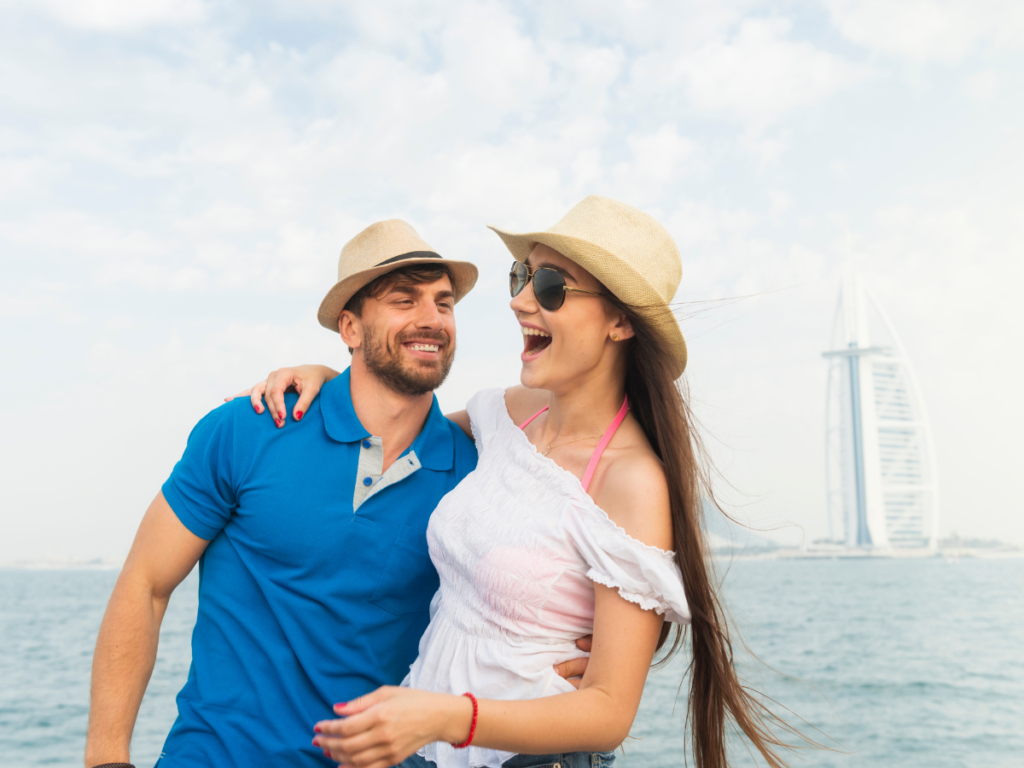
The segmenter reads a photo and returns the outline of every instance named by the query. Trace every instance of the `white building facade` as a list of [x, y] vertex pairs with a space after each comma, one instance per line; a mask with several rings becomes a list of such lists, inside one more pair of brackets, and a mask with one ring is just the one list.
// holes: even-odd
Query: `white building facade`
[[833, 332], [832, 349], [823, 353], [829, 365], [828, 377], [826, 435], [826, 480], [830, 538], [849, 547], [874, 550], [935, 549], [937, 543], [939, 500], [931, 428], [917, 379], [903, 346], [884, 310], [851, 267], [844, 278]]

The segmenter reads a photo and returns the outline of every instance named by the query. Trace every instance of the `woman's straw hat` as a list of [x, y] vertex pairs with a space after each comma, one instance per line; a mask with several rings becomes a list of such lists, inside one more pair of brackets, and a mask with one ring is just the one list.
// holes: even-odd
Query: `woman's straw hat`
[[318, 319], [321, 325], [334, 332], [338, 332], [338, 318], [347, 303], [357, 291], [378, 277], [396, 269], [416, 264], [445, 265], [451, 270], [456, 303], [473, 288], [478, 276], [477, 266], [469, 262], [444, 259], [429, 246], [407, 222], [397, 219], [373, 223], [346, 243], [341, 252], [338, 265], [338, 281], [325, 296], [318, 311]]
[[679, 251], [669, 232], [651, 216], [623, 203], [592, 194], [572, 208], [558, 223], [543, 232], [513, 233], [489, 225], [502, 239], [517, 261], [524, 262], [536, 244], [543, 244], [562, 254], [590, 272], [612, 293], [650, 323], [655, 331], [673, 353], [678, 364], [675, 376], [681, 375], [687, 363], [687, 348], [678, 323], [669, 306], [680, 283], [682, 271]]

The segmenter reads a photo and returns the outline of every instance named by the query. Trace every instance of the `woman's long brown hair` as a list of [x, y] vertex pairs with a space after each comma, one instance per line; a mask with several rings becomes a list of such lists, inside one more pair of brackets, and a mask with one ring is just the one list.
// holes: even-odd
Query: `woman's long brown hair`
[[[609, 294], [609, 301], [630, 319], [635, 335], [628, 351], [626, 389], [632, 412], [664, 466], [668, 487], [676, 557], [693, 620], [689, 628], [692, 657], [688, 670], [690, 681], [687, 716], [692, 734], [692, 749], [696, 768], [728, 768], [727, 741], [730, 720], [739, 728], [772, 768], [784, 768], [785, 764], [778, 753], [790, 747], [771, 731], [773, 724], [793, 734], [793, 729], [771, 713], [759, 696], [743, 685], [737, 674], [728, 623], [720, 598], [702, 522], [705, 502], [715, 504], [711, 483], [711, 467], [680, 383], [674, 375], [677, 364], [671, 352], [655, 333], [655, 326]], [[674, 635], [668, 656], [684, 645], [686, 628], [665, 624], [658, 648], [665, 643], [673, 626]]]

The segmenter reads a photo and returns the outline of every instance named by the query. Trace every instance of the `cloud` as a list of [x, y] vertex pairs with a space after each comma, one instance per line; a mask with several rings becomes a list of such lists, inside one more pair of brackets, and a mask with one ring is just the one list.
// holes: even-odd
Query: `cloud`
[[685, 78], [687, 90], [694, 106], [704, 111], [735, 116], [758, 126], [771, 124], [793, 109], [815, 103], [862, 79], [866, 73], [860, 68], [807, 42], [788, 39], [793, 23], [783, 18], [745, 19], [731, 40], [715, 40], [679, 60], [676, 65]]
[[113, 31], [125, 31], [153, 25], [192, 23], [201, 21], [205, 15], [204, 3], [200, 0], [40, 0], [26, 5], [41, 10], [65, 24], [94, 30]]
[[985, 43], [998, 45], [1018, 43], [1024, 39], [1024, 5], [1014, 0], [825, 0], [835, 27], [846, 38], [881, 55], [901, 58], [914, 63], [938, 62], [954, 64], [962, 61]]

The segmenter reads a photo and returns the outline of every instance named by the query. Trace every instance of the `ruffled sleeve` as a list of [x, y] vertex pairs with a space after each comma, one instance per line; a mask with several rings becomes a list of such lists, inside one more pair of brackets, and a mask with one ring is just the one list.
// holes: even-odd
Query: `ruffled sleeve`
[[596, 583], [617, 589], [622, 597], [647, 610], [654, 610], [672, 623], [689, 624], [691, 619], [681, 574], [673, 553], [648, 545], [631, 537], [610, 519], [604, 511], [591, 503], [576, 506], [568, 528], [576, 546], [589, 567], [586, 576]]
[[478, 453], [482, 454], [488, 441], [494, 436], [501, 426], [503, 419], [507, 420], [507, 412], [504, 400], [504, 390], [500, 388], [480, 390], [468, 401], [466, 408], [471, 424], [471, 428]]

